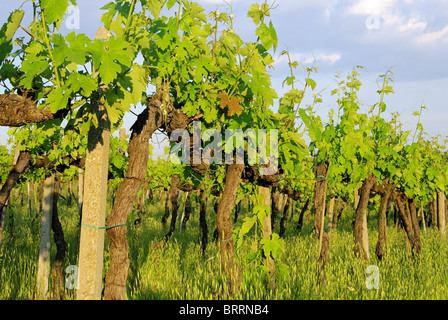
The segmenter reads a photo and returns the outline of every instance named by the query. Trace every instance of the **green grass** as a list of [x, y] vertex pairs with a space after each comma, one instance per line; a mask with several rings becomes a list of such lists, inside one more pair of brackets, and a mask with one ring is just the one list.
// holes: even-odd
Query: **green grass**
[[[237, 252], [236, 259], [243, 273], [243, 283], [241, 291], [231, 299], [274, 299], [278, 300], [313, 299], [353, 299], [357, 300], [374, 299], [448, 299], [448, 257], [447, 244], [441, 238], [438, 232], [429, 228], [426, 234], [422, 234], [422, 252], [417, 259], [410, 257], [405, 251], [405, 235], [389, 221], [387, 255], [383, 261], [378, 261], [374, 252], [377, 240], [376, 221], [374, 211], [370, 212], [369, 224], [370, 262], [366, 263], [353, 256], [353, 239], [351, 223], [354, 212], [349, 208], [343, 214], [337, 231], [330, 235], [330, 256], [326, 268], [324, 285], [317, 286], [317, 264], [316, 260], [318, 242], [312, 232], [313, 220], [306, 221], [300, 235], [295, 228], [297, 215], [289, 222], [285, 240], [285, 249], [279, 261], [289, 266], [289, 275], [277, 279], [277, 288], [274, 292], [266, 290], [256, 270], [245, 263], [245, 256], [251, 249], [252, 242], [248, 239], [241, 250]], [[230, 298], [224, 295], [227, 283], [220, 266], [218, 247], [211, 239], [214, 228], [214, 213], [212, 207], [208, 207], [208, 222], [210, 234], [210, 241], [206, 254], [202, 255], [199, 243], [200, 234], [198, 212], [194, 210], [185, 230], [181, 232], [177, 230], [166, 246], [160, 249], [154, 248], [166, 233], [160, 221], [165, 210], [157, 202], [146, 206], [146, 212], [140, 225], [136, 228], [132, 222], [137, 213], [133, 212], [128, 223], [131, 263], [128, 284], [128, 299], [207, 299]], [[12, 226], [9, 218], [6, 222], [7, 226], [3, 236], [3, 243], [0, 253], [0, 299], [35, 299], [40, 226], [40, 217], [29, 217], [26, 208], [19, 203], [11, 207], [15, 217]], [[65, 266], [77, 264], [79, 232], [77, 206], [68, 207], [65, 199], [59, 199], [60, 218], [68, 245]], [[377, 265], [380, 271], [380, 290], [367, 290], [365, 283], [367, 277], [366, 270], [367, 265]], [[66, 290], [66, 299], [75, 299], [75, 290]], [[104, 273], [108, 266], [107, 240], [106, 236]], [[52, 248], [52, 259], [55, 254], [54, 242]], [[245, 217], [243, 211], [237, 224]], [[274, 231], [278, 232], [279, 221]]]

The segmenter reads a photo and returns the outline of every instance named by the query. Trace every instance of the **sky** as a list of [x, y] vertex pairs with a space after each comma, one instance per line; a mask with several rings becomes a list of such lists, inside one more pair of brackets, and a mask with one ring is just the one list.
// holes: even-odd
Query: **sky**
[[[359, 65], [363, 66], [360, 77], [363, 86], [358, 96], [365, 111], [379, 100], [377, 92], [379, 85], [378, 76], [392, 69], [394, 81], [393, 85], [395, 93], [386, 97], [387, 113], [398, 112], [406, 130], [415, 130], [417, 119], [412, 113], [419, 110], [422, 103], [426, 105], [422, 118], [424, 129], [428, 136], [448, 136], [448, 0], [317, 0], [310, 1], [294, 0], [276, 0], [270, 17], [277, 32], [279, 41], [277, 51], [272, 53], [275, 60], [274, 68], [271, 72], [273, 85], [280, 97], [287, 88], [282, 88], [282, 82], [289, 73], [289, 69], [285, 56], [280, 56], [281, 51], [288, 50], [292, 58], [306, 66], [314, 65], [319, 68], [319, 72], [311, 77], [317, 82], [316, 92], [322, 93], [323, 103], [317, 108], [324, 121], [331, 108], [336, 108], [335, 98], [330, 95], [331, 91], [337, 87], [335, 76], [340, 73], [343, 78], [355, 67]], [[265, 1], [237, 0], [197, 0], [207, 11], [233, 12], [235, 16], [235, 31], [248, 41], [254, 41], [254, 26], [247, 13], [251, 4]], [[96, 31], [101, 25], [101, 7], [110, 1], [102, 0], [78, 0], [79, 18], [75, 31], [93, 38]], [[0, 22], [6, 21], [8, 14], [22, 2], [1, 0]], [[135, 115], [127, 114], [124, 120], [124, 127], [129, 129], [135, 119]], [[0, 128], [0, 144], [6, 144], [7, 128]], [[74, 27], [63, 23], [61, 33], [69, 32]], [[304, 82], [303, 70], [299, 67], [296, 71], [296, 76]], [[153, 140], [157, 143], [163, 140], [163, 136], [156, 136]], [[304, 101], [304, 106], [311, 101], [309, 95]]]

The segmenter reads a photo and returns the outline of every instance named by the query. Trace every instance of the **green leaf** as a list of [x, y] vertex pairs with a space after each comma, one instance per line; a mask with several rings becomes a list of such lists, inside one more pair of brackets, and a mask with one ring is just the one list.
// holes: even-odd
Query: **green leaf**
[[44, 72], [49, 66], [48, 60], [45, 57], [32, 55], [28, 54], [22, 64], [20, 69], [24, 74], [19, 84], [23, 85], [27, 89], [32, 89], [32, 82], [34, 78]]
[[271, 21], [269, 27], [264, 23], [261, 24], [256, 30], [256, 35], [259, 36], [260, 40], [265, 48], [267, 50], [272, 49], [270, 48], [274, 47], [274, 51], [276, 49], [278, 40], [276, 32], [272, 24], [272, 22]]
[[307, 78], [306, 80], [306, 84], [311, 87], [311, 88], [314, 92], [314, 88], [315, 89], [317, 84], [316, 83], [313, 79]]
[[62, 20], [64, 15], [68, 8], [69, 4], [69, 0], [40, 0], [40, 4], [46, 18], [46, 23], [51, 24], [58, 21], [58, 20]]
[[80, 91], [83, 96], [87, 98], [89, 97], [96, 88], [97, 87], [97, 83], [95, 79], [94, 79], [90, 77], [92, 76], [79, 73], [71, 73], [68, 77], [66, 84], [70, 87], [72, 91], [76, 93], [76, 92]]
[[146, 73], [146, 71], [142, 66], [138, 65], [134, 65], [128, 75], [131, 78], [132, 86], [130, 93], [131, 93], [131, 101], [130, 99], [131, 104], [136, 105], [141, 101], [143, 93], [145, 93], [148, 82], [148, 77]]
[[284, 245], [278, 234], [274, 233], [273, 232], [271, 239], [265, 237], [260, 241], [264, 254], [265, 257], [268, 257], [272, 256], [276, 260], [279, 256], [282, 250], [284, 250]]
[[20, 10], [15, 10], [10, 16], [6, 27], [5, 36], [7, 41], [11, 41], [20, 25], [20, 24], [23, 19], [25, 12], [26, 11]]
[[69, 44], [69, 48], [67, 54], [66, 61], [73, 62], [79, 65], [85, 64], [87, 59], [88, 45], [91, 41], [85, 34], [76, 34], [75, 32], [71, 32], [66, 36], [66, 40]]
[[154, 18], [158, 19], [160, 14], [161, 8], [162, 10], [163, 5], [162, 1], [156, 0], [150, 0], [146, 5], [151, 13], [154, 17]]
[[129, 68], [134, 58], [134, 54], [128, 50], [129, 44], [122, 39], [110, 38], [106, 43], [96, 39], [89, 46], [89, 50], [92, 54], [94, 65], [99, 66], [98, 71], [104, 83], [108, 84], [114, 81], [122, 70], [122, 65]]
[[299, 109], [299, 114], [301, 118], [305, 124], [308, 128], [308, 130], [310, 137], [312, 141], [319, 141], [321, 136], [321, 132], [315, 121], [310, 118], [306, 113], [307, 112], [303, 109]]
[[252, 5], [251, 5], [249, 10], [247, 16], [248, 17], [252, 18], [255, 25], [261, 24], [260, 23], [261, 21], [263, 16], [263, 12], [260, 9], [260, 5], [258, 4], [254, 4]]
[[261, 224], [263, 223], [267, 216], [270, 211], [270, 209], [268, 205], [256, 205], [253, 210], [254, 210], [254, 214], [257, 216], [258, 220]]
[[174, 5], [175, 4], [179, 1], [177, 0], [168, 0], [166, 5], [168, 9], [168, 10], [172, 8]]
[[70, 96], [69, 92], [64, 92], [64, 88], [56, 88], [51, 91], [47, 98], [46, 103], [45, 103], [47, 108], [51, 110], [52, 113], [56, 113], [58, 110], [63, 109], [67, 107], [68, 99]]
[[1, 37], [0, 40], [0, 63], [1, 65], [6, 58], [11, 52], [13, 48], [12, 43], [11, 41], [7, 41], [5, 37]]
[[31, 41], [27, 47], [26, 46], [25, 52], [30, 54], [33, 55], [37, 55], [40, 53], [45, 51], [46, 49], [46, 48], [41, 42], [37, 41]]

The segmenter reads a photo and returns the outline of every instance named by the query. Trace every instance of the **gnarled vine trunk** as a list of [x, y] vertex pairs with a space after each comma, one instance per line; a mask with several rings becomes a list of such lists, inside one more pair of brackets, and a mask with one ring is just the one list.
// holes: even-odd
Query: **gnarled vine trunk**
[[[161, 126], [162, 116], [157, 104], [150, 102], [147, 107], [139, 116], [136, 122], [131, 129], [132, 133], [128, 148], [129, 162], [128, 167], [124, 181], [119, 185], [115, 202], [111, 214], [107, 221], [107, 226], [115, 226], [125, 224], [133, 206], [133, 204], [143, 183], [146, 172], [149, 153], [149, 141], [154, 131]], [[129, 260], [128, 255], [129, 247], [127, 239], [127, 228], [125, 225], [116, 227], [108, 228], [107, 233], [109, 240], [110, 265], [106, 276], [104, 294], [104, 299], [111, 300], [122, 300], [126, 299], [126, 285], [129, 269]]]
[[[420, 237], [416, 234], [414, 233], [413, 224], [411, 219], [406, 213], [405, 206], [404, 208], [403, 201], [406, 201], [403, 195], [395, 193], [394, 196], [395, 200], [397, 204], [398, 210], [399, 215], [402, 221], [407, 235], [407, 239], [409, 240], [412, 247], [412, 251], [418, 254], [420, 253], [421, 249]], [[419, 236], [419, 232], [418, 230], [418, 234]]]
[[373, 174], [364, 180], [361, 188], [359, 190], [360, 196], [355, 218], [354, 231], [353, 230], [355, 243], [354, 250], [355, 255], [358, 256], [362, 255], [363, 259], [366, 261], [368, 261], [370, 257], [369, 252], [368, 235], [367, 224], [367, 211], [368, 203], [370, 196], [370, 192], [376, 183], [376, 178]]
[[225, 273], [228, 276], [230, 293], [235, 294], [240, 288], [242, 280], [242, 275], [239, 268], [234, 261], [234, 247], [233, 238], [232, 221], [230, 216], [234, 205], [237, 192], [240, 183], [242, 172], [244, 168], [244, 164], [232, 164], [227, 167], [225, 186], [219, 204], [216, 219], [216, 224], [220, 249], [221, 263]]
[[272, 187], [271, 194], [271, 203], [269, 204], [271, 208], [271, 225], [272, 229], [274, 229], [276, 224], [276, 219], [280, 211], [281, 194], [279, 190], [275, 187]]
[[375, 253], [380, 261], [384, 257], [384, 253], [383, 248], [385, 244], [387, 244], [387, 211], [389, 202], [391, 198], [392, 192], [394, 186], [388, 183], [388, 180], [385, 180], [376, 190], [381, 196], [381, 200], [379, 209], [378, 222], [378, 240]]

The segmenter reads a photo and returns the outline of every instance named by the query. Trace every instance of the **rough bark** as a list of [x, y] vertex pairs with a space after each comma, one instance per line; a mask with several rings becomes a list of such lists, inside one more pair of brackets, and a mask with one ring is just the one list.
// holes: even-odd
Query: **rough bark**
[[275, 187], [272, 187], [271, 198], [272, 200], [270, 204], [271, 210], [271, 225], [272, 229], [274, 229], [276, 224], [276, 219], [280, 211], [281, 194], [279, 190]]
[[17, 163], [12, 168], [5, 182], [0, 190], [0, 212], [3, 212], [3, 208], [4, 208], [9, 198], [11, 191], [20, 178], [20, 175], [28, 169], [30, 165], [31, 159], [29, 152], [21, 152], [18, 159]]
[[334, 211], [333, 220], [331, 226], [331, 232], [332, 232], [336, 231], [337, 227], [337, 225], [339, 217], [338, 211], [339, 205], [339, 199], [337, 198], [336, 197], [334, 207]]
[[370, 256], [369, 253], [368, 241], [367, 226], [367, 209], [368, 203], [370, 196], [370, 192], [376, 183], [376, 178], [373, 174], [364, 180], [361, 188], [359, 189], [360, 195], [358, 206], [356, 210], [355, 222], [353, 231], [355, 243], [354, 248], [354, 252], [356, 256], [362, 256], [365, 261], [369, 261]]
[[417, 215], [416, 202], [417, 201], [413, 198], [409, 198], [408, 200], [409, 210], [411, 222], [416, 239], [420, 242], [420, 238], [421, 234], [420, 228]]
[[[107, 226], [112, 226], [126, 224], [129, 215], [132, 209], [133, 204], [142, 185], [145, 177], [149, 152], [149, 141], [153, 133], [161, 126], [162, 116], [159, 108], [160, 102], [156, 96], [147, 103], [147, 108], [139, 116], [136, 122], [131, 129], [132, 130], [131, 137], [128, 148], [129, 162], [128, 167], [124, 181], [118, 187], [116, 200], [110, 216], [107, 221]], [[129, 247], [127, 239], [127, 230], [126, 226], [121, 226], [107, 229], [107, 234], [109, 238], [109, 243], [110, 265], [106, 277], [104, 294], [104, 298], [108, 300], [122, 300], [126, 299], [126, 285], [129, 269], [129, 260], [128, 255]]]
[[240, 288], [242, 280], [242, 275], [240, 270], [234, 261], [234, 247], [233, 238], [232, 221], [230, 216], [234, 205], [237, 192], [240, 183], [242, 172], [244, 168], [244, 164], [232, 164], [227, 167], [225, 186], [219, 205], [216, 220], [216, 224], [218, 232], [221, 261], [223, 269], [229, 280], [229, 292], [234, 295]]
[[41, 123], [48, 120], [52, 120], [56, 118], [60, 118], [63, 114], [62, 113], [54, 114], [49, 109], [38, 109], [37, 104], [30, 99], [16, 94], [0, 94], [0, 126], [19, 127], [32, 123]]
[[405, 201], [404, 196], [400, 194], [394, 194], [394, 198], [397, 204], [399, 216], [402, 222], [407, 235], [407, 239], [410, 241], [412, 252], [419, 254], [421, 250], [421, 247], [420, 238], [415, 235], [414, 232], [412, 224], [411, 219], [407, 216], [405, 208], [403, 204], [403, 201]]
[[437, 195], [436, 195], [433, 200], [430, 204], [431, 214], [431, 226], [432, 226], [437, 229], [438, 229], [438, 224], [437, 207]]
[[382, 260], [384, 256], [383, 248], [386, 243], [387, 246], [387, 211], [389, 202], [391, 198], [392, 192], [394, 186], [390, 185], [386, 179], [376, 190], [381, 196], [381, 200], [379, 209], [378, 222], [378, 240], [375, 252], [379, 260]]

